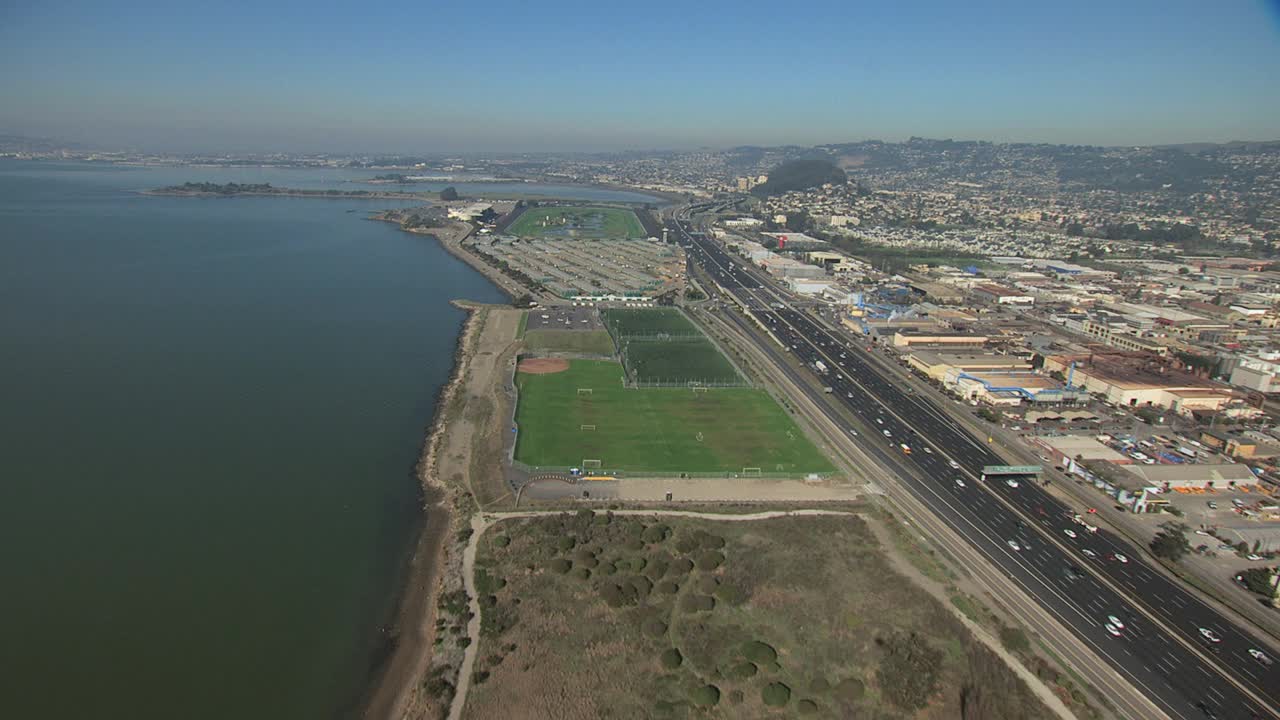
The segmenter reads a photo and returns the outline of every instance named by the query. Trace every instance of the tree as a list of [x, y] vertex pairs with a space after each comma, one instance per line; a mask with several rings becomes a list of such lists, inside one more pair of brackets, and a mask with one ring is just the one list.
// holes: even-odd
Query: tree
[[1150, 543], [1151, 552], [1158, 557], [1174, 563], [1190, 552], [1190, 545], [1183, 533], [1161, 530]]
[[778, 246], [778, 240], [774, 238], [770, 237], [762, 241], [762, 246], [769, 250], [775, 250]]
[[513, 307], [520, 308], [528, 308], [532, 307], [536, 304], [533, 298], [530, 294], [526, 293], [514, 299], [512, 302]]
[[455, 187], [449, 186], [440, 192], [439, 196], [442, 201], [455, 201], [459, 199], [459, 194]]

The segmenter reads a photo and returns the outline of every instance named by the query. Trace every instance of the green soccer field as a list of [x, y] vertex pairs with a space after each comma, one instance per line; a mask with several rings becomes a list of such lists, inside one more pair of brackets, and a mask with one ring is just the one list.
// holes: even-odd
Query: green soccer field
[[627, 209], [602, 207], [553, 206], [527, 208], [505, 232], [510, 235], [533, 238], [596, 239], [642, 239], [648, 236], [635, 213]]
[[652, 335], [660, 333], [666, 333], [674, 335], [702, 335], [701, 331], [679, 310], [672, 308], [609, 308], [602, 311], [603, 322], [616, 338], [632, 335]]
[[740, 383], [745, 384], [733, 366], [709, 340], [656, 341], [631, 341], [626, 344], [623, 357], [629, 371], [634, 373], [634, 380], [641, 383], [672, 383], [685, 384], [693, 382], [713, 385], [717, 383], [730, 384]]
[[535, 352], [543, 352], [576, 353], [590, 355], [612, 356], [615, 350], [612, 339], [605, 330], [577, 330], [539, 329], [526, 331], [524, 338], [526, 349]]
[[[696, 393], [687, 389], [624, 389], [621, 364], [608, 361], [573, 360], [566, 372], [546, 374], [517, 374], [520, 397], [516, 418], [519, 428], [515, 456], [522, 463], [541, 466], [579, 466], [583, 459], [600, 459], [603, 469], [664, 472], [741, 472], [743, 468], [760, 468], [763, 473], [832, 472], [833, 468], [769, 394], [755, 389], [719, 389]], [[595, 430], [582, 430], [583, 425], [594, 426]], [[591, 389], [588, 395], [578, 389]]]

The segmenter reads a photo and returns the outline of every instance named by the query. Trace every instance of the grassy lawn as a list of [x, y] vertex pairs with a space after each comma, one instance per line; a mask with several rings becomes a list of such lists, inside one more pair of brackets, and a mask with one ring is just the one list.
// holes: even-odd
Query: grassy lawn
[[516, 337], [519, 339], [524, 337], [526, 332], [528, 320], [528, 310], [522, 312], [518, 325]]
[[[676, 472], [739, 472], [745, 467], [759, 467], [765, 472], [831, 472], [834, 468], [767, 393], [753, 389], [718, 389], [696, 393], [686, 389], [627, 389], [622, 386], [622, 367], [618, 362], [573, 360], [566, 372], [540, 375], [517, 374], [520, 395], [516, 418], [520, 429], [516, 447], [516, 459], [534, 466], [577, 466], [584, 458], [601, 459], [604, 469]], [[591, 394], [578, 394], [578, 388], [591, 388]], [[582, 430], [581, 425], [594, 425], [596, 430]]]
[[620, 238], [635, 239], [648, 237], [642, 225], [633, 211], [626, 209], [601, 207], [552, 206], [543, 206], [526, 209], [505, 232], [520, 237], [608, 239]]
[[524, 336], [526, 347], [532, 351], [573, 353], [608, 356], [614, 353], [613, 340], [605, 330], [528, 330]]
[[491, 528], [481, 540], [476, 575], [482, 629], [474, 680], [463, 715], [467, 718], [526, 717], [898, 718], [1016, 720], [1053, 716], [988, 648], [978, 642], [938, 600], [896, 572], [861, 519], [849, 517], [784, 518], [743, 522], [610, 515], [588, 511], [506, 522]]
[[682, 340], [669, 342], [655, 341], [632, 341], [627, 343], [624, 357], [629, 371], [633, 372], [636, 380], [656, 382], [733, 382], [742, 380], [733, 366], [709, 340], [686, 341]]
[[635, 309], [631, 308], [612, 308], [603, 310], [603, 323], [619, 337], [630, 335], [644, 335], [660, 333], [681, 334], [701, 334], [697, 327], [679, 310], [672, 308]]

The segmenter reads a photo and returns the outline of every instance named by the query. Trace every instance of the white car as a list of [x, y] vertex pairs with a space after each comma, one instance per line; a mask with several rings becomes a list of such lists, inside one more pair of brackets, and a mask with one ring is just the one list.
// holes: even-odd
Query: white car
[[1120, 619], [1113, 615], [1109, 615], [1107, 619], [1111, 625], [1113, 625], [1119, 629], [1123, 630], [1125, 626], [1123, 622]]
[[1105, 628], [1108, 632], [1110, 634], [1115, 637], [1120, 637], [1122, 633], [1121, 634], [1121, 629], [1110, 623], [1105, 624]]
[[1129, 562], [1127, 557], [1125, 555], [1118, 553], [1114, 554], [1114, 559], [1123, 564], [1127, 564]]
[[1203, 530], [1196, 530], [1195, 533], [1197, 535], [1206, 536], [1210, 536], [1212, 535], [1208, 532]]
[[1260, 561], [1264, 559], [1262, 556], [1255, 554], [1249, 554], [1246, 559], [1252, 561]]
[[1081, 552], [1085, 555], [1092, 558], [1096, 558], [1097, 556], [1095, 552], [1087, 548], [1081, 548]]
[[1255, 659], [1268, 666], [1272, 664], [1272, 660], [1263, 652], [1253, 648], [1249, 648], [1248, 653]]
[[1070, 538], [1074, 539], [1078, 537], [1074, 531], [1070, 529], [1064, 529], [1064, 534]]
[[877, 423], [882, 425], [885, 423], [884, 422], [883, 418], [879, 418], [879, 417], [875, 419]]
[[1212, 643], [1220, 643], [1221, 641], [1220, 637], [1210, 630], [1205, 628], [1199, 628], [1199, 633], [1207, 640]]
[[892, 437], [892, 435], [890, 431], [886, 429], [882, 431], [883, 435], [886, 437]]
[[928, 446], [924, 446], [926, 447], [923, 447], [924, 452], [928, 454], [933, 454], [933, 452]]
[[1019, 488], [1019, 483], [1017, 480], [1010, 478], [1005, 481], [1006, 485], [1011, 488]]
[[965, 481], [961, 478], [956, 478], [955, 482], [958, 487], [963, 488], [967, 487]]
[[1022, 549], [1016, 541], [1012, 540], [1008, 540], [1007, 545], [1014, 551], [1019, 551]]
[[857, 437], [859, 436], [858, 432], [854, 429], [850, 429], [849, 432], [850, 432], [852, 436]]
[[949, 466], [953, 469], [960, 469], [960, 466], [957, 462], [953, 460], [949, 460]]

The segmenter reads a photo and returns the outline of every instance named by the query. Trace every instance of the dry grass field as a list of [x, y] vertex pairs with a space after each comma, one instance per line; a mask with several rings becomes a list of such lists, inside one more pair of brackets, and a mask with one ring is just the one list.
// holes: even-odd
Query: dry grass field
[[582, 513], [507, 521], [490, 529], [481, 541], [477, 575], [482, 611], [481, 644], [464, 718], [487, 718], [819, 718], [1013, 720], [1050, 717], [1049, 712], [998, 658], [974, 638], [936, 599], [893, 570], [867, 526], [860, 519], [828, 517], [786, 518], [739, 522]]

